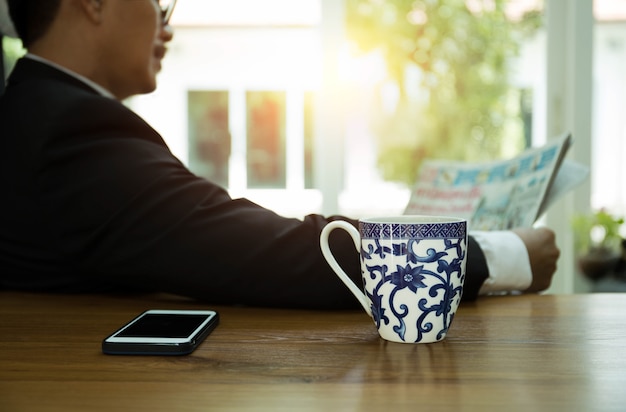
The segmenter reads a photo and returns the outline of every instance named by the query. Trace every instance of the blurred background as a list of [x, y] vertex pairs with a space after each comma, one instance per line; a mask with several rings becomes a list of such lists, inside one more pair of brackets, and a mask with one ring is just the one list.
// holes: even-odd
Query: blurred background
[[[618, 259], [622, 227], [621, 217], [626, 213], [626, 168], [622, 160], [626, 153], [626, 0], [179, 0], [171, 22], [176, 31], [155, 93], [125, 101], [163, 135], [172, 150], [194, 172], [226, 187], [234, 197], [244, 196], [287, 216], [300, 217], [310, 213], [345, 214], [354, 217], [403, 213], [422, 159], [433, 158], [474, 161], [506, 159], [570, 130], [576, 140], [567, 157], [591, 167], [590, 179], [560, 201], [538, 223], [554, 228], [563, 254], [550, 293], [568, 293], [623, 289], [623, 281], [589, 277], [582, 272], [577, 259], [589, 252], [576, 241], [581, 235], [599, 243], [611, 232], [611, 263]], [[23, 53], [18, 41], [3, 39], [7, 75], [15, 59]], [[598, 213], [610, 221], [610, 227], [597, 222]]]

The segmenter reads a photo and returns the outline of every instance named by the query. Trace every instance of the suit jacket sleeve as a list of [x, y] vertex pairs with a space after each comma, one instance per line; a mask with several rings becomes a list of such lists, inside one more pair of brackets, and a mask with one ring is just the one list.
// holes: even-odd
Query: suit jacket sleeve
[[466, 281], [464, 286], [463, 297], [464, 300], [475, 300], [478, 296], [480, 289], [484, 282], [489, 276], [488, 267], [485, 256], [477, 241], [470, 235], [468, 238], [468, 250], [466, 276]]

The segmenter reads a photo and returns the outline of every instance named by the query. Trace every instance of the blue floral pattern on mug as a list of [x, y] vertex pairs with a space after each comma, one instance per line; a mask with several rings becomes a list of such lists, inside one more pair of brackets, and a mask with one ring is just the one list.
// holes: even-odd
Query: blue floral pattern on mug
[[381, 335], [387, 339], [404, 342], [434, 342], [444, 338], [451, 324], [462, 295], [465, 271], [467, 240], [467, 229], [465, 221], [438, 223], [372, 223], [361, 220], [359, 227], [361, 242], [361, 265], [365, 293], [371, 303], [372, 315]]

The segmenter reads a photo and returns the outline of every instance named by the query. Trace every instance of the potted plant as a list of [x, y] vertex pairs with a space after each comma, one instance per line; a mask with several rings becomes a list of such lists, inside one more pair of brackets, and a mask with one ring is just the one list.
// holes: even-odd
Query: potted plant
[[625, 218], [613, 215], [603, 209], [591, 213], [575, 215], [572, 221], [572, 227], [574, 232], [575, 246], [578, 266], [583, 274], [592, 280], [600, 279], [612, 270], [619, 259], [622, 239], [620, 232]]

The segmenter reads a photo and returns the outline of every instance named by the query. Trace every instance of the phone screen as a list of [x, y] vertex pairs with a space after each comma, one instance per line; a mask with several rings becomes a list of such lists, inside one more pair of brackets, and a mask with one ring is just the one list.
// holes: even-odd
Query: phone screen
[[206, 319], [207, 315], [179, 314], [147, 314], [116, 335], [119, 337], [144, 337], [181, 338], [185, 338], [191, 335]]

